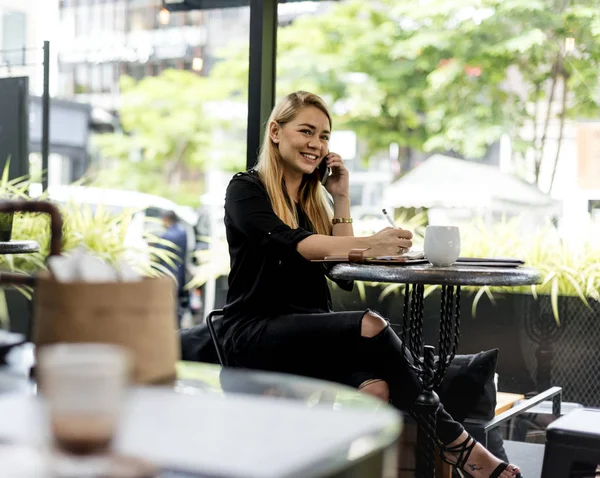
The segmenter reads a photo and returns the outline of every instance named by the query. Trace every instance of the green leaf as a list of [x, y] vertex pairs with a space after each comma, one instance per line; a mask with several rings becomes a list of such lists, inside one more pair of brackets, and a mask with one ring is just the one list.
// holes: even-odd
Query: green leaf
[[[473, 318], [477, 317], [476, 316], [476, 310], [479, 303], [483, 295], [488, 293], [488, 288], [487, 286], [485, 287], [480, 287], [475, 296], [472, 304], [471, 313]], [[489, 294], [488, 297], [490, 297]]]
[[556, 276], [552, 282], [551, 299], [551, 304], [554, 317], [558, 325], [561, 326], [560, 321], [558, 304], [559, 290], [559, 283]]
[[401, 286], [402, 285], [396, 284], [388, 284], [382, 291], [378, 297], [378, 301], [381, 302], [389, 295], [392, 293], [398, 293]]
[[439, 285], [429, 285], [424, 288], [424, 298], [426, 298], [437, 289], [439, 288]]
[[524, 53], [535, 47], [543, 45], [548, 39], [547, 34], [539, 28], [534, 28], [530, 30], [491, 47], [488, 51], [493, 55], [499, 55], [519, 53]]
[[359, 296], [360, 298], [363, 302], [366, 301], [366, 291], [364, 282], [360, 281], [356, 281], [355, 283], [358, 291], [359, 292]]
[[581, 288], [581, 287], [571, 273], [566, 272], [566, 273], [562, 275], [569, 281], [575, 290], [577, 295], [586, 306], [586, 307], [590, 308], [590, 306], [587, 300], [586, 296]]
[[[218, 113], [225, 107], [223, 103], [217, 105], [216, 100], [225, 100], [220, 82], [191, 72], [168, 69], [157, 76], [136, 81], [129, 78], [122, 78], [122, 105], [119, 112], [124, 132], [95, 135], [92, 142], [105, 159], [113, 162], [115, 166], [95, 171], [94, 185], [101, 187], [136, 190], [168, 197], [182, 204], [190, 204], [197, 207], [200, 196], [196, 182], [181, 182], [182, 171], [192, 172], [202, 168], [218, 166], [238, 170], [245, 164], [245, 124], [242, 119], [231, 119], [232, 115]], [[227, 142], [217, 139], [217, 130], [220, 136], [229, 135]], [[226, 109], [236, 105], [232, 102]]]

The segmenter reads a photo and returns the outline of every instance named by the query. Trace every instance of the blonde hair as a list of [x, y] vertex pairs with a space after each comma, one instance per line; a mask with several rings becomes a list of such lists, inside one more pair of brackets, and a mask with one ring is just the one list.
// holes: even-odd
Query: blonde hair
[[[284, 178], [283, 160], [277, 146], [272, 140], [269, 134], [269, 128], [273, 121], [281, 125], [293, 120], [301, 109], [312, 106], [322, 111], [327, 116], [331, 128], [332, 123], [330, 114], [324, 101], [317, 95], [303, 91], [297, 91], [286, 96], [275, 106], [270, 115], [265, 133], [256, 168], [262, 181], [265, 186], [275, 213], [284, 223], [293, 228], [298, 228], [298, 217], [293, 202], [289, 196], [285, 187]], [[307, 216], [317, 234], [330, 235], [332, 227], [331, 223], [332, 211], [324, 189], [316, 173], [305, 175], [299, 190], [298, 197], [299, 204]]]

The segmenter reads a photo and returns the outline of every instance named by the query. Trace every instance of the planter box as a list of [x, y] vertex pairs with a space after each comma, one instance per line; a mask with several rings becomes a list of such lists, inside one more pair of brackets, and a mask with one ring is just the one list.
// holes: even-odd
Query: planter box
[[22, 293], [15, 289], [11, 288], [4, 288], [9, 318], [9, 330], [12, 332], [21, 333], [30, 340], [31, 334], [33, 310], [32, 301], [24, 296]]
[[[600, 303], [591, 300], [589, 309], [576, 297], [560, 297], [558, 306], [562, 325], [558, 327], [553, 316], [549, 297], [541, 295], [537, 301], [529, 294], [494, 294], [494, 305], [484, 296], [479, 302], [475, 317], [470, 314], [475, 293], [463, 292], [461, 304], [461, 334], [458, 353], [463, 354], [473, 353], [498, 347], [500, 351], [497, 371], [499, 375], [499, 388], [505, 392], [527, 393], [545, 389], [549, 384], [564, 387], [563, 400], [576, 402], [590, 407], [600, 407], [600, 362], [597, 357], [597, 352], [600, 348]], [[378, 301], [382, 287], [366, 287], [366, 301], [361, 300], [356, 289], [350, 293], [332, 287], [332, 298], [335, 310], [360, 310], [368, 307], [377, 310], [394, 324], [401, 324], [404, 299], [403, 294], [390, 294], [382, 302]], [[427, 344], [438, 346], [440, 297], [438, 290], [425, 299], [424, 320], [424, 339]]]

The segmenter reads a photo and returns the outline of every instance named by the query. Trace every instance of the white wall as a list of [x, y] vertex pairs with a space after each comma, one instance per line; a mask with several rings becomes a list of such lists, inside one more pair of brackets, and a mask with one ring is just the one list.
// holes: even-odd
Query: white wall
[[[50, 93], [54, 94], [56, 87], [57, 72], [56, 49], [52, 50], [52, 42], [57, 38], [59, 13], [58, 0], [0, 0], [0, 15], [7, 11], [16, 11], [26, 14], [26, 45], [22, 45], [28, 48], [34, 48], [38, 50], [29, 52], [26, 61], [36, 65], [23, 68], [12, 68], [10, 74], [7, 68], [0, 68], [0, 77], [13, 76], [30, 76], [30, 87], [32, 94], [41, 95], [43, 88], [43, 56], [42, 49], [44, 40], [49, 40], [51, 44], [50, 81]], [[1, 22], [0, 24], [0, 43], [2, 41]], [[0, 44], [0, 50], [4, 45]]]
[[[566, 238], [577, 240], [585, 239], [592, 232], [587, 202], [591, 199], [600, 199], [600, 190], [587, 190], [580, 187], [578, 183], [578, 172], [577, 121], [566, 121], [564, 127], [563, 138], [552, 190], [551, 196], [562, 202], [562, 216], [560, 222], [561, 235]], [[558, 92], [552, 107], [552, 116], [549, 125], [545, 146], [545, 152], [540, 175], [540, 186], [543, 191], [548, 190], [552, 173], [552, 167], [556, 154], [560, 129], [560, 124], [557, 116], [560, 109], [562, 100]], [[546, 112], [542, 107], [537, 126], [538, 133], [543, 130]], [[523, 133], [526, 137], [533, 137], [533, 124], [524, 126]], [[532, 164], [533, 157], [529, 157], [530, 165]], [[557, 89], [560, 93], [561, 88], [559, 84]]]

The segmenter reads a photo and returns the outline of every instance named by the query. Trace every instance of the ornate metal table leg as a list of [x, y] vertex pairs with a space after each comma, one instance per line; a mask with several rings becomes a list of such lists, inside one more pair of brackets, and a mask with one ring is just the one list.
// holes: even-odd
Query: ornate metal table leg
[[424, 285], [413, 285], [410, 303], [410, 312], [409, 335], [408, 339], [409, 343], [409, 349], [415, 359], [416, 360], [420, 361], [423, 350], [423, 313]]
[[434, 457], [436, 441], [436, 415], [439, 404], [439, 396], [433, 391], [434, 367], [434, 347], [430, 346], [424, 346], [423, 375], [423, 384], [424, 388], [423, 392], [417, 399], [413, 409], [416, 416], [418, 426], [416, 456], [416, 478], [433, 478], [435, 474], [435, 461]]
[[434, 383], [434, 388], [438, 388], [443, 378], [448, 367], [454, 358], [458, 345], [460, 334], [460, 312], [461, 290], [460, 286], [442, 286], [441, 297], [438, 352], [439, 352], [439, 358], [435, 372]]
[[416, 478], [433, 478], [435, 471], [436, 415], [440, 401], [435, 389], [439, 386], [450, 363], [454, 358], [458, 344], [460, 330], [460, 286], [442, 286], [440, 321], [439, 346], [439, 360], [435, 363], [434, 346], [423, 346], [423, 315], [424, 285], [413, 285], [411, 290], [407, 284], [405, 291], [405, 297], [402, 338], [413, 358], [418, 365], [423, 387], [423, 392], [416, 401], [412, 410], [417, 421], [418, 427], [416, 457]]

